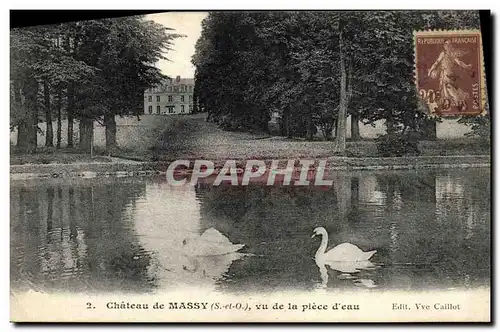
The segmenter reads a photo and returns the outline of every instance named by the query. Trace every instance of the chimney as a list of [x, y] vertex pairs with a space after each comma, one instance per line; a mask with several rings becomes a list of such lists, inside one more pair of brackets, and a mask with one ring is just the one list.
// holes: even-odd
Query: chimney
[[177, 76], [176, 77], [176, 82], [179, 83], [181, 78], [179, 75]]

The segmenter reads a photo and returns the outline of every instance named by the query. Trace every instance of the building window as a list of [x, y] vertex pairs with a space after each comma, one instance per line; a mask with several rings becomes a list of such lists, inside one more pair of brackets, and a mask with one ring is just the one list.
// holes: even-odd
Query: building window
[[157, 102], [160, 102], [160, 96], [157, 96], [156, 99]]
[[189, 112], [192, 113], [193, 111], [193, 105], [189, 105]]
[[158, 104], [157, 109], [157, 114], [160, 114], [161, 110], [160, 106]]
[[181, 113], [184, 113], [185, 111], [185, 106], [183, 105], [181, 105]]
[[152, 102], [152, 97], [150, 94], [148, 97], [148, 102]]
[[191, 95], [189, 95], [189, 101], [191, 102], [193, 100], [193, 96]]
[[174, 92], [178, 92], [179, 91], [179, 87], [178, 86], [174, 86]]
[[193, 88], [194, 87], [190, 85], [189, 88], [189, 92], [192, 92]]
[[170, 94], [168, 97], [168, 102], [172, 102], [173, 100], [172, 96]]
[[185, 100], [185, 99], [184, 95], [181, 95], [181, 102], [184, 102]]
[[149, 104], [148, 109], [149, 114], [152, 114], [153, 110], [153, 108], [151, 104], [150, 106]]
[[169, 108], [168, 106], [168, 113], [170, 113], [170, 114], [174, 113], [174, 107], [170, 106]]

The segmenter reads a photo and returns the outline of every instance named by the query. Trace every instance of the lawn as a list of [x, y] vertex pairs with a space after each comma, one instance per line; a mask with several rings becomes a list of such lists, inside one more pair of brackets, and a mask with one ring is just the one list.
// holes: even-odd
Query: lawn
[[111, 162], [113, 159], [103, 156], [92, 156], [71, 150], [61, 149], [63, 150], [48, 149], [44, 149], [35, 154], [17, 154], [11, 153], [10, 158], [10, 164], [13, 165], [40, 164], [50, 164], [48, 163], [66, 164], [88, 162], [96, 163], [99, 162]]
[[[209, 160], [236, 159], [244, 160], [253, 159], [273, 159], [324, 158], [334, 156], [334, 141], [306, 141], [302, 139], [292, 139], [281, 137], [274, 137], [264, 134], [257, 134], [241, 132], [228, 132], [222, 130], [214, 124], [205, 122], [203, 115], [195, 116], [182, 116], [171, 119], [155, 143], [147, 149], [123, 151], [122, 156], [151, 161], [157, 161], [181, 159], [205, 159]], [[475, 139], [465, 137], [460, 139], [431, 141], [422, 141], [419, 145], [422, 155], [432, 156], [436, 155], [467, 155], [490, 154], [490, 147]], [[372, 140], [347, 142], [348, 157], [379, 157], [376, 141]]]
[[[175, 115], [171, 116], [143, 115], [139, 121], [136, 117], [117, 118], [117, 140], [120, 150], [115, 156], [140, 161], [169, 161], [177, 159], [202, 159], [213, 160], [236, 159], [242, 160], [255, 159], [279, 159], [324, 158], [334, 156], [334, 141], [306, 141], [302, 139], [290, 139], [282, 137], [273, 137], [266, 134], [224, 131], [214, 124], [206, 122], [204, 113], [195, 115]], [[24, 164], [28, 163], [43, 164], [49, 163], [106, 162], [110, 159], [102, 155], [105, 147], [104, 128], [96, 123], [94, 138], [95, 154], [99, 155], [92, 158], [87, 154], [78, 153], [72, 150], [48, 150], [43, 148], [44, 136], [38, 138], [41, 152], [34, 155], [11, 155], [11, 164]], [[419, 147], [423, 156], [437, 156], [490, 154], [490, 147], [475, 139], [465, 137], [456, 139], [420, 142]], [[379, 157], [376, 143], [373, 139], [354, 142], [347, 141], [348, 157]], [[73, 141], [78, 142], [77, 130]], [[62, 137], [64, 147], [66, 137]], [[11, 145], [13, 141], [14, 133], [11, 137]], [[66, 128], [63, 123], [63, 133]]]

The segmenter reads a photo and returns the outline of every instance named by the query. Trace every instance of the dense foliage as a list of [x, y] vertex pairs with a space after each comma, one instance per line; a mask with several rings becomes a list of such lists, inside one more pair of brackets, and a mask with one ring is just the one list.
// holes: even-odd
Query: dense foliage
[[479, 28], [479, 15], [475, 11], [367, 11], [319, 12], [303, 11], [299, 12], [212, 12], [203, 22], [201, 37], [197, 43], [193, 62], [196, 66], [196, 97], [200, 107], [208, 113], [208, 118], [229, 130], [253, 130], [266, 131], [272, 112], [278, 112], [283, 136], [301, 136], [310, 139], [319, 127], [328, 138], [335, 131], [337, 150], [342, 153], [345, 149], [346, 116], [351, 115], [354, 124], [351, 129], [353, 139], [359, 139], [358, 122], [371, 123], [382, 119], [386, 121], [388, 136], [401, 136], [433, 124], [419, 106], [414, 81], [413, 30]]
[[68, 121], [68, 147], [73, 147], [73, 119], [79, 119], [80, 131], [79, 149], [90, 151], [93, 132], [93, 121], [103, 121], [106, 126], [106, 144], [108, 149], [116, 148], [116, 130], [115, 115], [141, 114], [144, 90], [160, 81], [164, 77], [155, 65], [158, 60], [164, 59], [173, 42], [179, 35], [171, 33], [170, 29], [139, 16], [130, 17], [74, 22], [48, 26], [40, 26], [11, 29], [11, 128], [18, 128], [18, 140], [17, 149], [23, 152], [36, 152], [38, 121], [47, 121], [46, 146], [53, 146], [53, 132], [52, 123], [53, 113], [57, 118], [56, 148], [61, 146], [61, 120], [64, 116]]

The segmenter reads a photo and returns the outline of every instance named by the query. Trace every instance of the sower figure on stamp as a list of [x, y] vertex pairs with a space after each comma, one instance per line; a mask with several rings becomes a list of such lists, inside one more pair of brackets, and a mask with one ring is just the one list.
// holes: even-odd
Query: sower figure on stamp
[[443, 45], [444, 49], [440, 54], [437, 59], [428, 71], [428, 76], [434, 79], [439, 78], [439, 89], [440, 95], [438, 99], [438, 104], [441, 110], [445, 110], [451, 107], [456, 107], [460, 110], [463, 111], [467, 109], [466, 101], [469, 97], [469, 94], [458, 87], [457, 82], [459, 77], [454, 70], [455, 64], [467, 70], [473, 69], [471, 64], [466, 64], [458, 58], [465, 54], [465, 51], [454, 49], [451, 43], [451, 39], [446, 39]]

